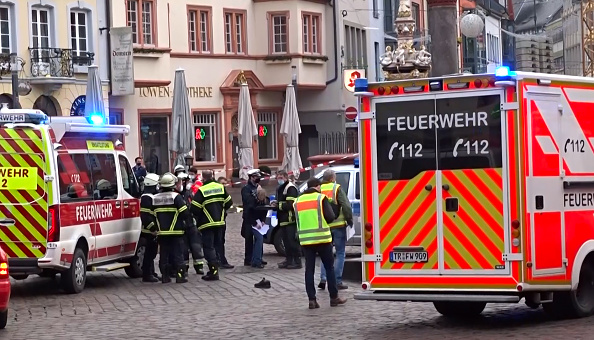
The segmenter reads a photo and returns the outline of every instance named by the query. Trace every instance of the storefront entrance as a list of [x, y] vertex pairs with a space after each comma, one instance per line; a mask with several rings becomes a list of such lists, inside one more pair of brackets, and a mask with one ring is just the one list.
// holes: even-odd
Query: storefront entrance
[[141, 116], [140, 119], [141, 145], [141, 152], [148, 172], [156, 173], [160, 175], [170, 170], [169, 159], [169, 117], [165, 116], [152, 116]]

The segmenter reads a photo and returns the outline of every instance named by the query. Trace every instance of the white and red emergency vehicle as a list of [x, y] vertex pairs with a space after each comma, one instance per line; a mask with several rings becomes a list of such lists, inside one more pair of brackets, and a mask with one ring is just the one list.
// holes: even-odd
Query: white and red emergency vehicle
[[356, 295], [355, 299], [433, 302], [438, 312], [448, 316], [469, 316], [481, 313], [488, 302], [519, 302], [522, 298], [529, 307], [538, 308], [541, 304], [548, 313], [565, 316], [586, 316], [594, 313], [594, 79], [560, 75], [514, 72], [503, 66], [495, 74], [463, 75], [373, 83], [361, 78], [355, 86], [359, 104], [361, 195], [363, 282], [364, 292]]
[[[23, 279], [32, 274], [50, 276], [59, 273], [64, 290], [70, 293], [79, 293], [85, 286], [87, 270], [106, 271], [122, 268], [132, 277], [141, 277], [140, 258], [143, 253], [143, 247], [137, 247], [141, 230], [139, 215], [139, 188], [121, 141], [129, 131], [129, 126], [90, 124], [85, 117], [48, 117], [39, 110], [18, 109], [12, 110], [5, 107], [0, 110], [0, 245], [9, 256], [10, 275], [17, 279]], [[97, 123], [102, 119], [89, 120]]]

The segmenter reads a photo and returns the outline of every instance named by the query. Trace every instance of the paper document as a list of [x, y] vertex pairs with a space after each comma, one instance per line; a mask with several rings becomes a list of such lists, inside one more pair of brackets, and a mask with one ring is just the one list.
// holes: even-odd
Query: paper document
[[[269, 225], [262, 223], [259, 219], [257, 221], [257, 225], [252, 227], [255, 229], [260, 233], [263, 235], [266, 235], [269, 229]], [[259, 230], [258, 228], [259, 226]]]
[[355, 234], [355, 230], [354, 226], [347, 226], [347, 241], [352, 238]]

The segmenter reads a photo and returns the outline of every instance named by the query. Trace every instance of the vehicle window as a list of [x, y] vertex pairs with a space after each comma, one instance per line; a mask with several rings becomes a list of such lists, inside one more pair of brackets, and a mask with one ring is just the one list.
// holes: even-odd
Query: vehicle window
[[435, 117], [435, 101], [431, 99], [413, 101], [377, 103], [375, 108], [376, 114], [376, 135], [378, 158], [377, 174], [379, 180], [405, 180], [413, 178], [423, 171], [436, 170], [437, 163], [435, 154], [436, 142], [436, 127], [440, 124]]
[[124, 190], [129, 194], [134, 197], [139, 197], [139, 186], [137, 182], [134, 174], [126, 157], [120, 155], [118, 158], [119, 159], [121, 176]]
[[77, 201], [88, 201], [93, 199], [93, 194], [92, 176], [88, 164], [86, 154], [59, 154], [57, 157], [57, 163], [59, 179], [60, 201], [64, 203]]
[[336, 182], [341, 186], [344, 193], [348, 196], [349, 191], [350, 177], [350, 172], [337, 172], [336, 175]]
[[356, 199], [360, 199], [360, 173], [358, 172], [356, 173], [355, 186], [355, 197]]
[[93, 187], [93, 195], [95, 199], [116, 199], [118, 195], [117, 173], [114, 154], [88, 154], [89, 163], [89, 167], [91, 170], [94, 186]]
[[493, 168], [502, 167], [501, 124], [500, 95], [495, 95], [471, 97], [436, 99], [436, 111], [438, 118], [450, 124], [442, 124], [437, 131], [439, 156], [438, 161], [438, 170]]

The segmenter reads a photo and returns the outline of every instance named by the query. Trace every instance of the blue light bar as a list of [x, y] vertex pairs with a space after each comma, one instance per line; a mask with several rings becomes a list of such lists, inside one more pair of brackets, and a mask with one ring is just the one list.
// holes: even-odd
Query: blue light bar
[[356, 78], [354, 81], [354, 92], [367, 92], [368, 88], [368, 80], [365, 78]]
[[359, 158], [355, 158], [354, 161], [354, 166], [355, 168], [359, 168]]
[[89, 117], [89, 121], [93, 124], [96, 125], [100, 125], [104, 123], [104, 118], [102, 115], [98, 114], [93, 114]]
[[510, 76], [510, 70], [508, 66], [500, 66], [495, 69], [495, 76], [498, 77], [506, 77]]

